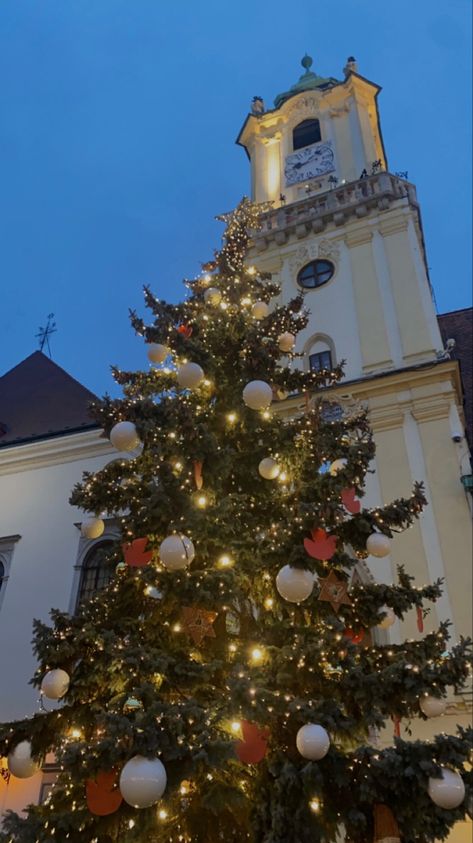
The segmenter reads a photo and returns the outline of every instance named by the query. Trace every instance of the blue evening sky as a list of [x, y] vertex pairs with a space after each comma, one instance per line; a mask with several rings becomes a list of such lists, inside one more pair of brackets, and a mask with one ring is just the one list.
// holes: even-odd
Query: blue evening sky
[[408, 170], [421, 201], [431, 275], [440, 312], [470, 305], [471, 162], [470, 151], [470, 69], [471, 0], [323, 0], [237, 0], [2, 0], [0, 7], [0, 200], [1, 374], [35, 350], [37, 329], [53, 310], [59, 328], [52, 341], [54, 360], [100, 395], [111, 386], [109, 363], [133, 369], [145, 364], [144, 350], [128, 325], [128, 306], [143, 310], [141, 285], [148, 282], [159, 296], [175, 301], [183, 296], [182, 277], [195, 275], [219, 241], [221, 227], [214, 214], [230, 209], [249, 188], [247, 157], [234, 142], [254, 94], [261, 94], [267, 102], [294, 83], [302, 72], [298, 62], [306, 50], [313, 56], [315, 71], [340, 78], [348, 54], [356, 55], [360, 73], [384, 87], [379, 99], [384, 138], [391, 171]]

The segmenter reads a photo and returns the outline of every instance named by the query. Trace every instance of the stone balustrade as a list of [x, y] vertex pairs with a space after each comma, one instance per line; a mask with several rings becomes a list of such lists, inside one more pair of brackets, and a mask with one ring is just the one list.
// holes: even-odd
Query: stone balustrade
[[363, 218], [374, 210], [387, 210], [393, 201], [406, 198], [410, 205], [418, 209], [415, 185], [387, 172], [381, 172], [334, 188], [323, 193], [315, 194], [286, 206], [282, 205], [263, 214], [261, 218], [262, 228], [252, 233], [252, 239], [257, 251], [264, 251], [273, 240], [280, 246], [293, 234], [300, 239], [312, 232], [318, 233], [323, 231], [329, 222], [339, 226], [344, 225], [350, 217]]

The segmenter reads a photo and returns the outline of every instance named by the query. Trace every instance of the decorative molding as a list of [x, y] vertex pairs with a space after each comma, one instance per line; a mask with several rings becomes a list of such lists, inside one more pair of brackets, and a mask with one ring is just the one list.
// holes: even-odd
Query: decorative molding
[[301, 246], [293, 253], [289, 259], [289, 268], [292, 276], [305, 264], [317, 257], [318, 254], [317, 243], [311, 243], [305, 246]]
[[348, 247], [352, 248], [372, 242], [373, 235], [373, 231], [370, 227], [364, 226], [360, 226], [360, 227], [351, 231], [346, 233], [345, 237], [345, 241]]
[[313, 115], [314, 110], [318, 113], [320, 109], [321, 94], [313, 93], [314, 94], [303, 96], [305, 97], [291, 100], [290, 103], [286, 109], [286, 113], [290, 115], [296, 114], [300, 112], [310, 111]]
[[101, 438], [101, 429], [96, 428], [92, 430], [63, 436], [59, 436], [44, 440], [5, 447], [0, 450], [0, 475], [6, 475], [23, 471], [85, 459], [110, 454], [118, 454], [107, 439]]

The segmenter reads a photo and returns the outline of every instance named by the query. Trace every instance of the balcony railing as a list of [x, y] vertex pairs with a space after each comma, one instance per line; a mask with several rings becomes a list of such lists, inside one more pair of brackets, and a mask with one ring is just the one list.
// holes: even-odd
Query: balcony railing
[[273, 238], [278, 244], [285, 242], [289, 234], [294, 233], [300, 238], [306, 236], [310, 231], [321, 232], [329, 221], [337, 225], [344, 225], [350, 216], [361, 218], [367, 215], [373, 209], [386, 210], [394, 200], [405, 199], [414, 207], [418, 208], [416, 190], [413, 184], [387, 172], [382, 172], [335, 188], [326, 192], [313, 195], [286, 206], [282, 205], [263, 214], [261, 219], [262, 225], [261, 229], [252, 233], [252, 239], [257, 249], [264, 250]]

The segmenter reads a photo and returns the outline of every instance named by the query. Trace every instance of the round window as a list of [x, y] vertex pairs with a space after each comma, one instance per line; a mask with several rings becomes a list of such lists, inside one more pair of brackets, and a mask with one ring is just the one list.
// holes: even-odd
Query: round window
[[302, 288], [311, 289], [321, 286], [329, 281], [334, 274], [335, 268], [333, 263], [324, 259], [317, 259], [305, 265], [299, 272], [297, 276], [297, 282]]

